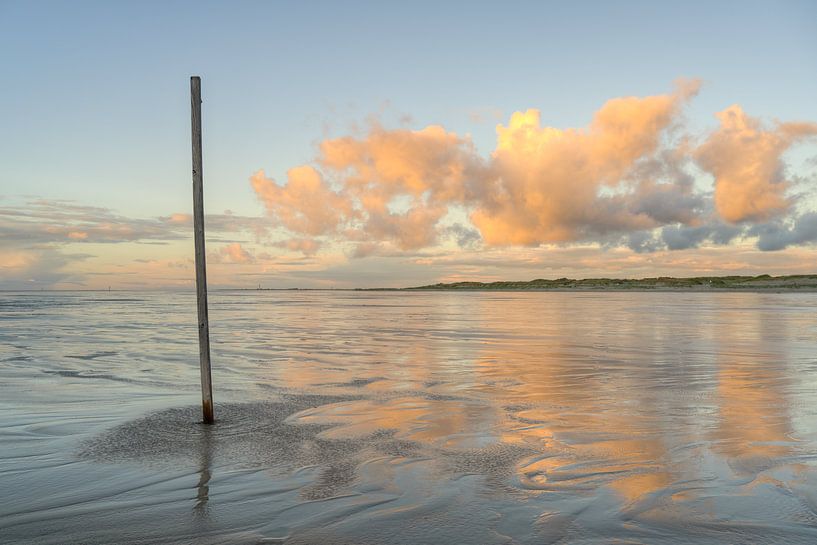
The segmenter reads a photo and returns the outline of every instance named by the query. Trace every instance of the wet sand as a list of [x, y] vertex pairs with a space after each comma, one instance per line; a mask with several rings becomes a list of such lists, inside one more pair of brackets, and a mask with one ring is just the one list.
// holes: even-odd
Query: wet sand
[[817, 351], [817, 295], [754, 293], [572, 293], [218, 292], [212, 296], [211, 311], [217, 425], [200, 424], [194, 301], [190, 294], [6, 293], [0, 295], [0, 537], [1, 543], [179, 543], [396, 544], [451, 543], [817, 543]]

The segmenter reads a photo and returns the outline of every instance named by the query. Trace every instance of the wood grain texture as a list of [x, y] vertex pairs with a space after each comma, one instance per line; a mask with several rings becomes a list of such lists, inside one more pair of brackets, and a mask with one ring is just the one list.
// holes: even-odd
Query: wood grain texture
[[200, 366], [202, 397], [203, 421], [209, 424], [215, 421], [213, 402], [209, 338], [209, 325], [207, 291], [204, 212], [203, 201], [203, 171], [201, 115], [201, 79], [194, 75], [191, 79], [191, 117], [192, 139], [192, 165], [195, 257], [198, 317], [198, 330], [200, 354]]

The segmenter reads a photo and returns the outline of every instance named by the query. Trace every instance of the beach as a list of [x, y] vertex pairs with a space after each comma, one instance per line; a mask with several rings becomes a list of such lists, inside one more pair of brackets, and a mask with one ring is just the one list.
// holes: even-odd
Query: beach
[[166, 543], [408, 544], [673, 543], [814, 543], [817, 539], [817, 372], [817, 293], [640, 291], [474, 292], [422, 291], [398, 292], [222, 290], [210, 292], [210, 314], [216, 425], [201, 425], [195, 293], [185, 292], [1, 292], [0, 305], [0, 542], [41, 544]]

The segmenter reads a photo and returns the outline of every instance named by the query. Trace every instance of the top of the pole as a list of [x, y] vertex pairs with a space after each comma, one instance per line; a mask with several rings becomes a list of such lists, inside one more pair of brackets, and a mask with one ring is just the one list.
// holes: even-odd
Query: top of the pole
[[190, 76], [191, 99], [198, 99], [199, 105], [202, 102], [201, 97], [201, 78], [198, 76]]

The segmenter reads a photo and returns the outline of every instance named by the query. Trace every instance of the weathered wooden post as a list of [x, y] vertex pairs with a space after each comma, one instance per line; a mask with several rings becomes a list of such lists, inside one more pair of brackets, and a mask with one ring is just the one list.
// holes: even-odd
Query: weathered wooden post
[[192, 169], [194, 221], [194, 235], [198, 320], [198, 330], [200, 354], [200, 368], [202, 396], [203, 421], [207, 424], [215, 423], [212, 390], [210, 357], [206, 270], [206, 262], [204, 228], [202, 139], [201, 118], [201, 81], [199, 76], [191, 76]]

